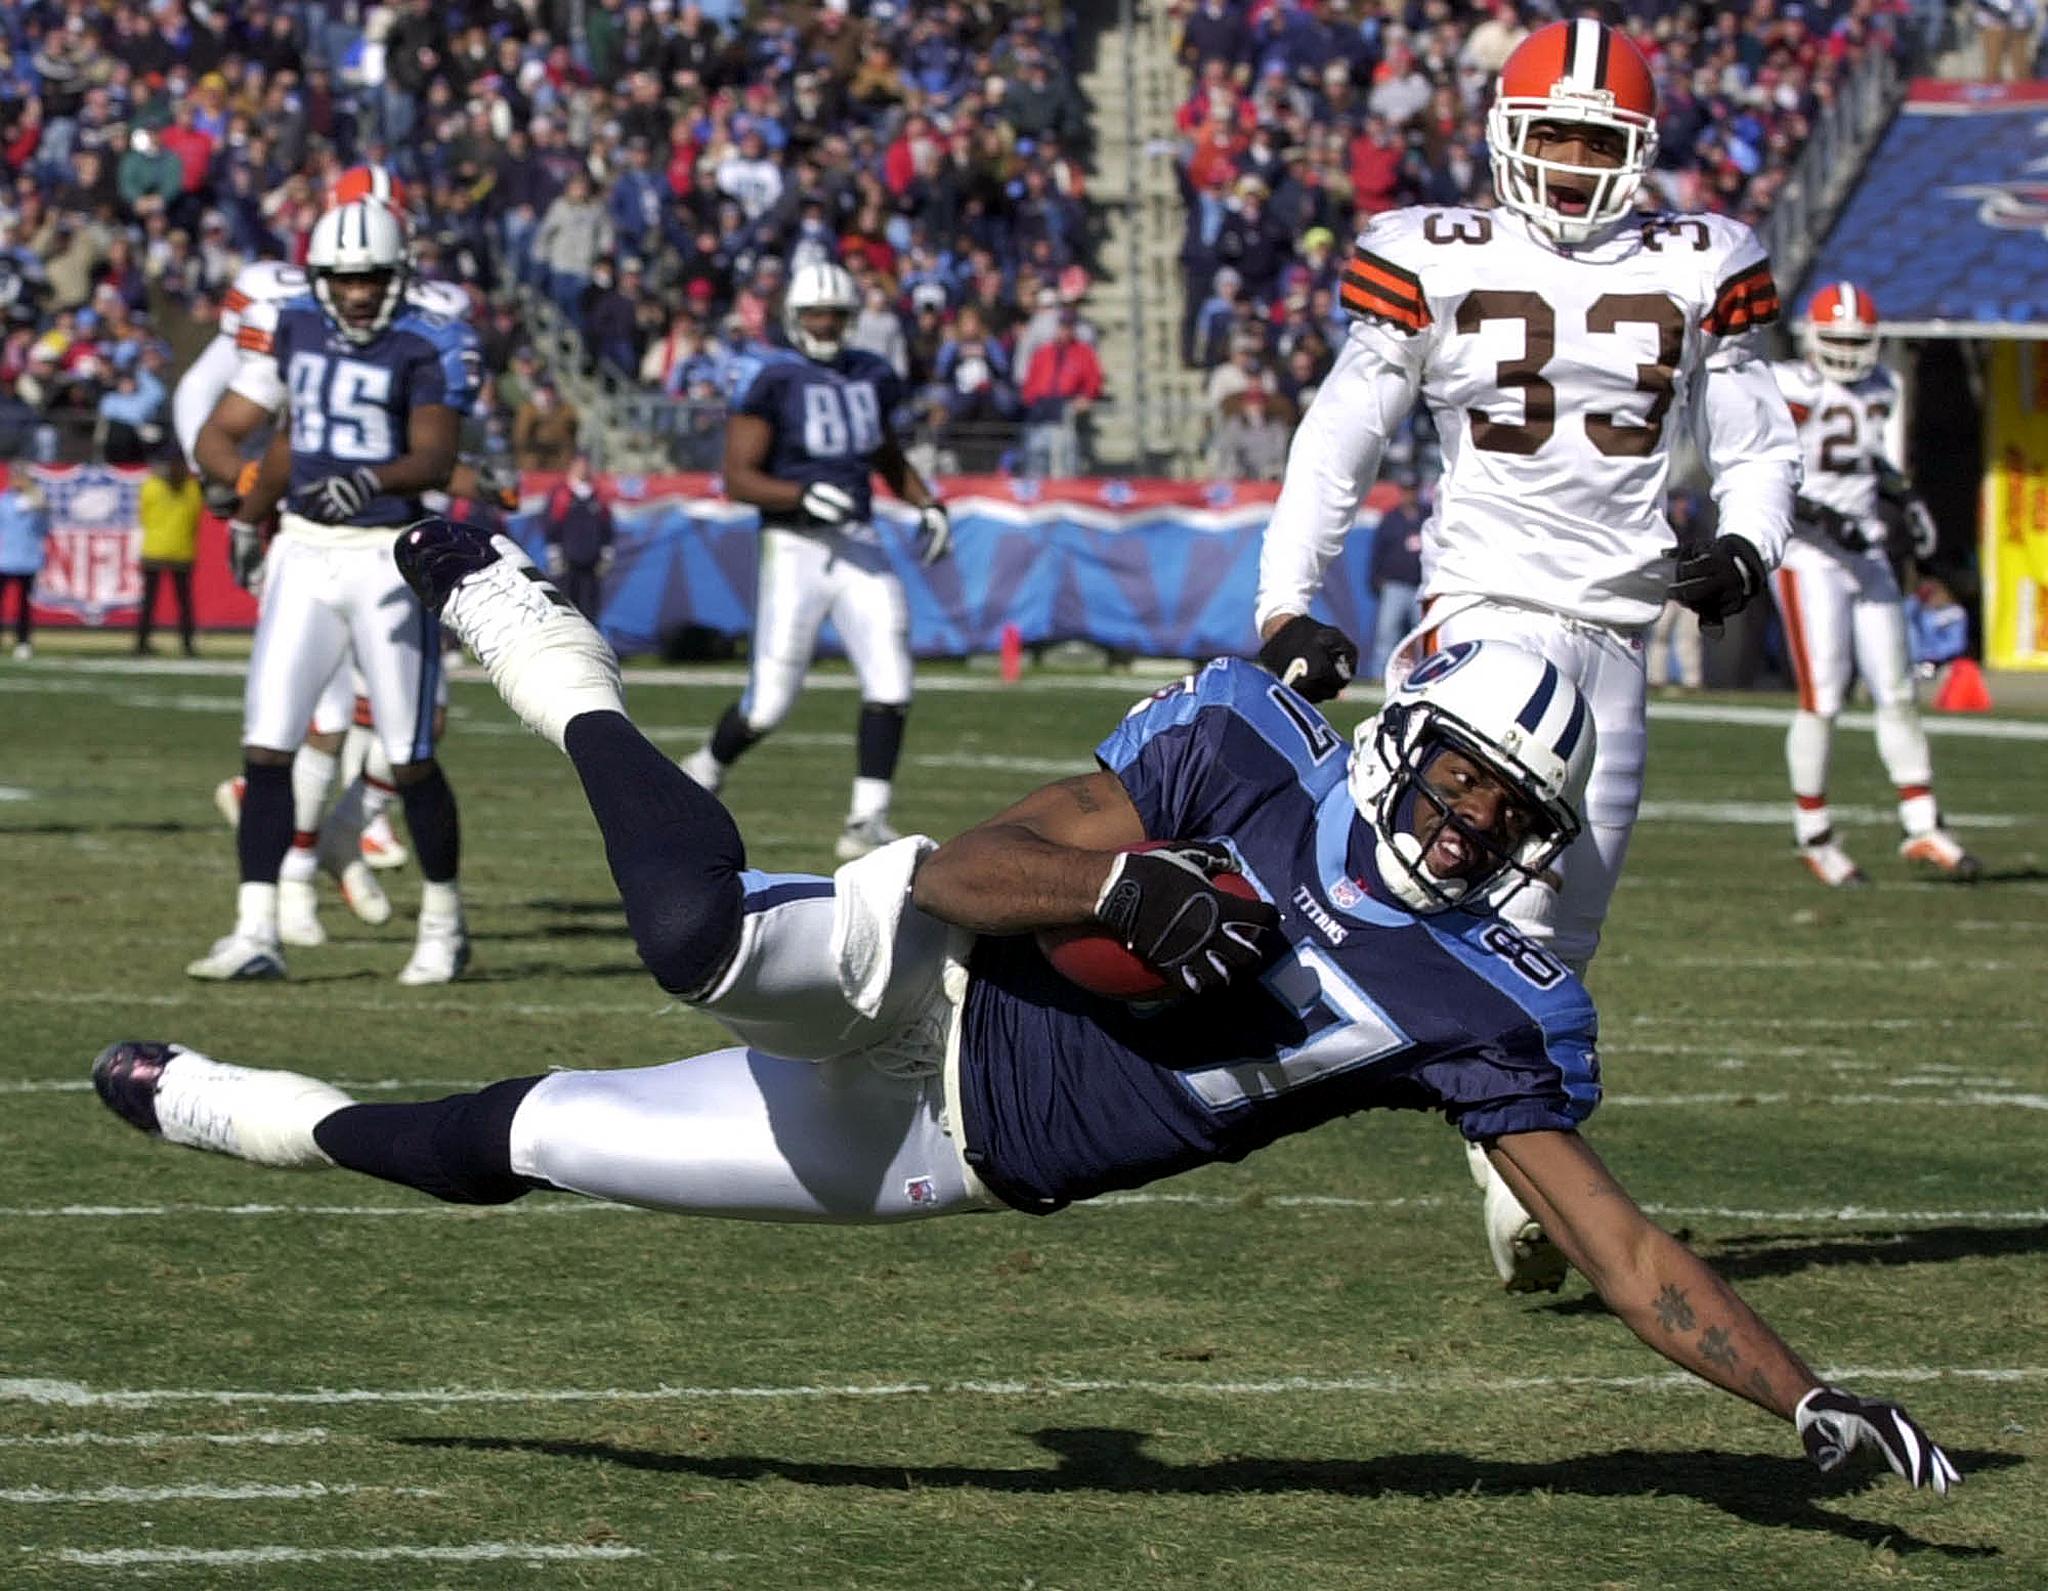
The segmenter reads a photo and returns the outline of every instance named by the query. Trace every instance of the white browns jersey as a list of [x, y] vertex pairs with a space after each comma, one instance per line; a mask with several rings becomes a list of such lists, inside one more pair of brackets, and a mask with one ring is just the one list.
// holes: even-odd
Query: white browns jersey
[[1623, 628], [1651, 623], [1663, 605], [1674, 537], [1663, 513], [1678, 426], [1688, 423], [1714, 478], [1722, 528], [1745, 536], [1773, 566], [1785, 542], [1799, 462], [1787, 409], [1746, 335], [1778, 317], [1778, 299], [1766, 257], [1750, 228], [1718, 215], [1636, 216], [1577, 249], [1563, 249], [1510, 211], [1416, 206], [1377, 216], [1358, 240], [1343, 279], [1342, 300], [1354, 322], [1335, 366], [1302, 420], [1262, 552], [1258, 621], [1305, 610], [1374, 476], [1385, 444], [1418, 397], [1435, 418], [1446, 468], [1424, 539], [1424, 595], [1482, 595]]
[[[296, 294], [251, 300], [242, 313], [236, 336], [237, 362], [222, 390], [232, 390], [276, 415], [286, 396], [285, 383], [272, 352], [272, 336], [277, 324], [277, 309]], [[472, 307], [468, 292], [452, 283], [414, 279], [408, 282], [403, 306], [466, 324]]]
[[1904, 473], [1904, 414], [1899, 376], [1881, 365], [1856, 382], [1847, 384], [1822, 374], [1813, 364], [1803, 360], [1774, 363], [1772, 373], [1789, 406], [1800, 440], [1804, 473], [1801, 495], [1861, 523], [1877, 514], [1880, 470], [1885, 467]]
[[173, 428], [188, 461], [195, 463], [196, 436], [236, 376], [239, 363], [237, 340], [253, 305], [281, 303], [307, 290], [307, 277], [300, 268], [278, 261], [257, 261], [241, 269], [222, 300], [215, 336], [179, 380], [172, 399]]

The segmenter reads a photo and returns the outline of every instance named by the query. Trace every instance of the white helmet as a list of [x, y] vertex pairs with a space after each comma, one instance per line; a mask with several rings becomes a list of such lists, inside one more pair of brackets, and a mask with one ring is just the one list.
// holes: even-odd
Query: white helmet
[[835, 336], [819, 336], [804, 329], [799, 318], [804, 311], [829, 310], [844, 314], [849, 322], [860, 306], [860, 295], [851, 275], [841, 266], [831, 263], [810, 263], [797, 269], [786, 292], [784, 304], [784, 326], [792, 344], [809, 358], [826, 363], [838, 357], [844, 345], [846, 326]]
[[[1406, 905], [1423, 914], [1450, 909], [1495, 910], [1527, 883], [1539, 879], [1581, 830], [1580, 811], [1596, 740], [1588, 702], [1554, 664], [1520, 647], [1500, 641], [1463, 641], [1446, 647], [1420, 663], [1356, 732], [1347, 778], [1353, 802], [1375, 835], [1377, 866], [1384, 884]], [[1510, 846], [1470, 830], [1425, 777], [1441, 752], [1449, 750], [1477, 760], [1502, 780], [1533, 818], [1525, 835]], [[1425, 844], [1415, 835], [1417, 802], [1427, 803], [1493, 866], [1470, 878], [1440, 878], [1425, 865]]]
[[[332, 324], [348, 339], [359, 344], [373, 341], [391, 322], [404, 299], [408, 252], [403, 226], [391, 210], [373, 199], [340, 204], [320, 215], [309, 242], [306, 268], [316, 297]], [[331, 293], [331, 277], [369, 275], [386, 273], [387, 282], [379, 308], [371, 322], [357, 325], [344, 319]]]

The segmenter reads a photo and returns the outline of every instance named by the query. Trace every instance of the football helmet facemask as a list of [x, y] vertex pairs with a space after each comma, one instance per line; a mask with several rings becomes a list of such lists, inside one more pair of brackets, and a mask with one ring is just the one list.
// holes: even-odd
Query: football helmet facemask
[[[372, 341], [388, 327], [403, 303], [407, 276], [407, 247], [402, 225], [392, 211], [373, 199], [336, 206], [319, 216], [310, 239], [306, 267], [316, 299], [336, 330], [350, 341], [361, 344]], [[337, 277], [381, 278], [381, 290], [369, 315], [351, 318], [334, 289]]]
[[1800, 332], [1803, 354], [1826, 377], [1851, 385], [1869, 375], [1876, 366], [1880, 355], [1879, 312], [1872, 296], [1849, 281], [1825, 284], [1813, 297]]
[[[850, 274], [842, 267], [829, 263], [815, 263], [798, 268], [786, 292], [784, 306], [784, 328], [793, 346], [810, 359], [823, 363], [836, 359], [842, 350], [853, 318], [860, 306], [860, 293]], [[807, 312], [827, 311], [839, 316], [835, 333], [820, 333], [805, 326], [803, 318]]]
[[[1347, 783], [1361, 821], [1372, 830], [1379, 878], [1401, 903], [1422, 915], [1453, 909], [1495, 911], [1528, 883], [1540, 880], [1581, 831], [1581, 807], [1596, 740], [1588, 702], [1553, 663], [1507, 642], [1455, 642], [1424, 660], [1355, 733]], [[1484, 833], [1457, 809], [1462, 802], [1447, 752], [1473, 763], [1505, 788], [1506, 803]], [[1472, 859], [1447, 876], [1430, 865], [1448, 828], [1451, 848]]]
[[[1487, 139], [1497, 199], [1562, 244], [1583, 243], [1629, 213], [1640, 184], [1656, 160], [1658, 96], [1650, 69], [1634, 43], [1621, 31], [1584, 18], [1548, 24], [1530, 33], [1505, 61], [1487, 122]], [[1607, 130], [1620, 136], [1621, 149], [1614, 165], [1582, 165], [1545, 158], [1530, 152], [1530, 132], [1540, 124]], [[1583, 197], [1583, 208], [1564, 208], [1560, 188]]]

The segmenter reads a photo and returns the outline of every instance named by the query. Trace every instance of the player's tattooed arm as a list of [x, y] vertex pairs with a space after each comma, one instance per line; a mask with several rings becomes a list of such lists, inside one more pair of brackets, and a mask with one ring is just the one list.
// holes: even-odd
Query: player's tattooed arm
[[1803, 1361], [1701, 1258], [1648, 1219], [1577, 1133], [1536, 1132], [1500, 1138], [1491, 1156], [1510, 1186], [1609, 1305], [1648, 1346], [1689, 1371], [1788, 1420], [1802, 1395], [1820, 1383]]
[[1001, 935], [1090, 921], [1117, 851], [1147, 839], [1143, 823], [1119, 780], [1104, 771], [1045, 785], [1010, 808], [943, 845], [924, 862], [912, 887], [914, 904], [933, 915], [976, 932]]

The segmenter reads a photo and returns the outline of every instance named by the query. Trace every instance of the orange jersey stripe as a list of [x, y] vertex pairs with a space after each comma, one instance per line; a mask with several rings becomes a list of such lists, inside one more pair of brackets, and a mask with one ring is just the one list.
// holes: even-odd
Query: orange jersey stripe
[[1713, 307], [1703, 321], [1703, 328], [1712, 335], [1725, 336], [1771, 323], [1779, 317], [1781, 305], [1767, 262], [1759, 262], [1725, 282], [1718, 289]]
[[1417, 276], [1361, 248], [1355, 250], [1342, 279], [1340, 297], [1344, 307], [1351, 313], [1385, 319], [1415, 332], [1431, 324], [1431, 315]]
[[248, 295], [237, 288], [231, 287], [223, 297], [222, 312], [237, 312], [247, 309], [253, 301]]
[[273, 352], [273, 341], [270, 333], [259, 328], [244, 325], [237, 333], [236, 342], [237, 347], [245, 350], [267, 354]]

